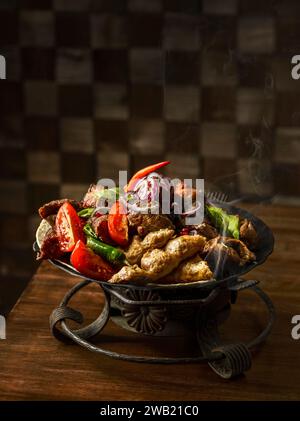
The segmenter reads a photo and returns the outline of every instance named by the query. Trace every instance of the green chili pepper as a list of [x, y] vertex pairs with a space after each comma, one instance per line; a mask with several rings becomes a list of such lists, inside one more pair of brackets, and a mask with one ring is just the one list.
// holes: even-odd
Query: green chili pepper
[[106, 244], [88, 235], [87, 238], [87, 246], [93, 250], [93, 251], [101, 256], [111, 263], [114, 264], [119, 264], [123, 262], [125, 258], [125, 257], [124, 253], [120, 250], [112, 246]]
[[224, 210], [220, 208], [211, 206], [206, 206], [206, 210], [212, 222], [215, 226], [222, 231], [222, 235], [229, 235], [235, 239], [239, 239], [239, 219], [238, 215], [230, 215]]
[[95, 209], [93, 208], [85, 208], [78, 212], [78, 216], [82, 217], [83, 218], [89, 218], [93, 213]]
[[92, 238], [98, 239], [98, 238], [91, 225], [89, 224], [85, 224], [84, 228], [83, 229], [84, 233], [89, 237], [94, 237]]

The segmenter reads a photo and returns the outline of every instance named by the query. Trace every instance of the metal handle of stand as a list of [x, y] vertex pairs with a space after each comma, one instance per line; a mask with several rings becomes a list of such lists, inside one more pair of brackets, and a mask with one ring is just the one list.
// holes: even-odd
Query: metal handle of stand
[[[105, 304], [101, 314], [94, 322], [87, 326], [77, 330], [72, 330], [66, 325], [66, 320], [72, 320], [78, 323], [83, 323], [83, 316], [77, 311], [68, 306], [69, 301], [78, 291], [93, 282], [87, 280], [79, 283], [72, 288], [65, 296], [61, 302], [59, 307], [53, 311], [50, 317], [50, 326], [52, 333], [57, 339], [62, 340], [70, 339], [76, 343], [91, 351], [117, 359], [135, 362], [171, 364], [176, 363], [208, 362], [217, 374], [225, 378], [231, 378], [240, 374], [249, 368], [251, 364], [251, 357], [249, 349], [261, 344], [269, 334], [275, 319], [275, 310], [271, 300], [261, 289], [256, 286], [251, 287], [266, 305], [269, 312], [269, 320], [267, 325], [260, 335], [246, 345], [240, 344], [212, 347], [202, 355], [195, 357], [180, 357], [176, 358], [162, 357], [152, 357], [122, 354], [99, 347], [86, 340], [98, 334], [102, 331], [110, 317], [110, 299], [108, 293], [103, 289], [105, 297]], [[162, 303], [160, 301], [154, 304]]]

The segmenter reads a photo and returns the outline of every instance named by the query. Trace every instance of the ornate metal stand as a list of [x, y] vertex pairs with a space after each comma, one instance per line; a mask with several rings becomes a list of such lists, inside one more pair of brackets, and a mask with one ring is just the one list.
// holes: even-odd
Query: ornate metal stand
[[[217, 287], [208, 292], [203, 297], [203, 292], [199, 295], [194, 289], [191, 293], [181, 290], [177, 298], [168, 292], [144, 287], [130, 287], [126, 288], [102, 283], [101, 287], [105, 296], [105, 304], [101, 314], [96, 320], [86, 327], [74, 331], [65, 323], [68, 319], [83, 324], [83, 317], [80, 312], [68, 306], [70, 299], [80, 290], [93, 281], [85, 280], [74, 286], [64, 297], [59, 307], [54, 310], [50, 317], [50, 325], [53, 336], [62, 341], [71, 340], [91, 351], [118, 359], [136, 362], [169, 364], [176, 363], [207, 362], [218, 375], [226, 379], [232, 378], [243, 373], [251, 367], [251, 355], [250, 350], [261, 344], [269, 334], [275, 319], [275, 310], [271, 300], [261, 289], [256, 286], [257, 281], [246, 281], [238, 280], [230, 287]], [[199, 356], [171, 358], [167, 357], [151, 357], [122, 354], [105, 349], [89, 342], [88, 339], [98, 334], [102, 331], [109, 319], [125, 328], [141, 334], [148, 335], [180, 336], [187, 328], [196, 333], [199, 349]], [[253, 340], [247, 344], [239, 343], [224, 345], [219, 337], [218, 326], [226, 320], [230, 313], [230, 304], [235, 302], [238, 290], [249, 288], [254, 291], [267, 307], [269, 315], [269, 320], [264, 330]]]

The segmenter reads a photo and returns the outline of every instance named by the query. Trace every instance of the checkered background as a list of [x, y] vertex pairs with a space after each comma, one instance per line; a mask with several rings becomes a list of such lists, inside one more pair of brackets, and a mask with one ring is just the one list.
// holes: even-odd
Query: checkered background
[[119, 168], [133, 171], [147, 164], [166, 159], [173, 161], [167, 174], [182, 177], [204, 177], [210, 188], [226, 191], [231, 197], [252, 197], [300, 203], [300, 82], [291, 79], [291, 56], [300, 53], [300, 1], [249, 0], [2, 0], [0, 4], [0, 53], [7, 59], [7, 80], [0, 80], [0, 149], [1, 275], [25, 279], [33, 269], [32, 241], [38, 221], [37, 209], [42, 203], [58, 197], [80, 198], [90, 183], [101, 177], [117, 178]]

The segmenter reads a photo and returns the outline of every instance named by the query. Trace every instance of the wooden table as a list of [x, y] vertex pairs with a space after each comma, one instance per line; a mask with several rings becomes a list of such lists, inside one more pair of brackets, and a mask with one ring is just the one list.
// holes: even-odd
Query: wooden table
[[[7, 339], [0, 341], [0, 399], [7, 400], [31, 399], [36, 400], [127, 400], [228, 400], [233, 399], [260, 400], [285, 399], [292, 400], [300, 398], [300, 342], [291, 338], [291, 317], [300, 313], [300, 209], [276, 206], [268, 207], [246, 206], [265, 220], [274, 231], [276, 239], [275, 251], [265, 264], [246, 277], [261, 280], [261, 286], [271, 297], [276, 307], [278, 317], [274, 328], [267, 341], [258, 353], [254, 355], [252, 368], [246, 375], [232, 381], [221, 380], [206, 364], [175, 365], [171, 366], [131, 363], [118, 361], [89, 352], [76, 345], [66, 345], [55, 340], [49, 332], [48, 317], [70, 287], [79, 280], [54, 268], [47, 262], [43, 263], [9, 316], [7, 323]], [[245, 340], [255, 337], [263, 327], [266, 317], [264, 308], [255, 298], [252, 291], [240, 292], [238, 302], [233, 307], [232, 314], [224, 329], [224, 334], [233, 338]], [[156, 338], [142, 338], [128, 334], [110, 323], [102, 336], [102, 344], [112, 349], [135, 354], [139, 352], [149, 355], [184, 352], [187, 344], [172, 340], [162, 342]], [[82, 311], [88, 320], [92, 320], [100, 311], [102, 296], [97, 285], [82, 291], [71, 306]]]

